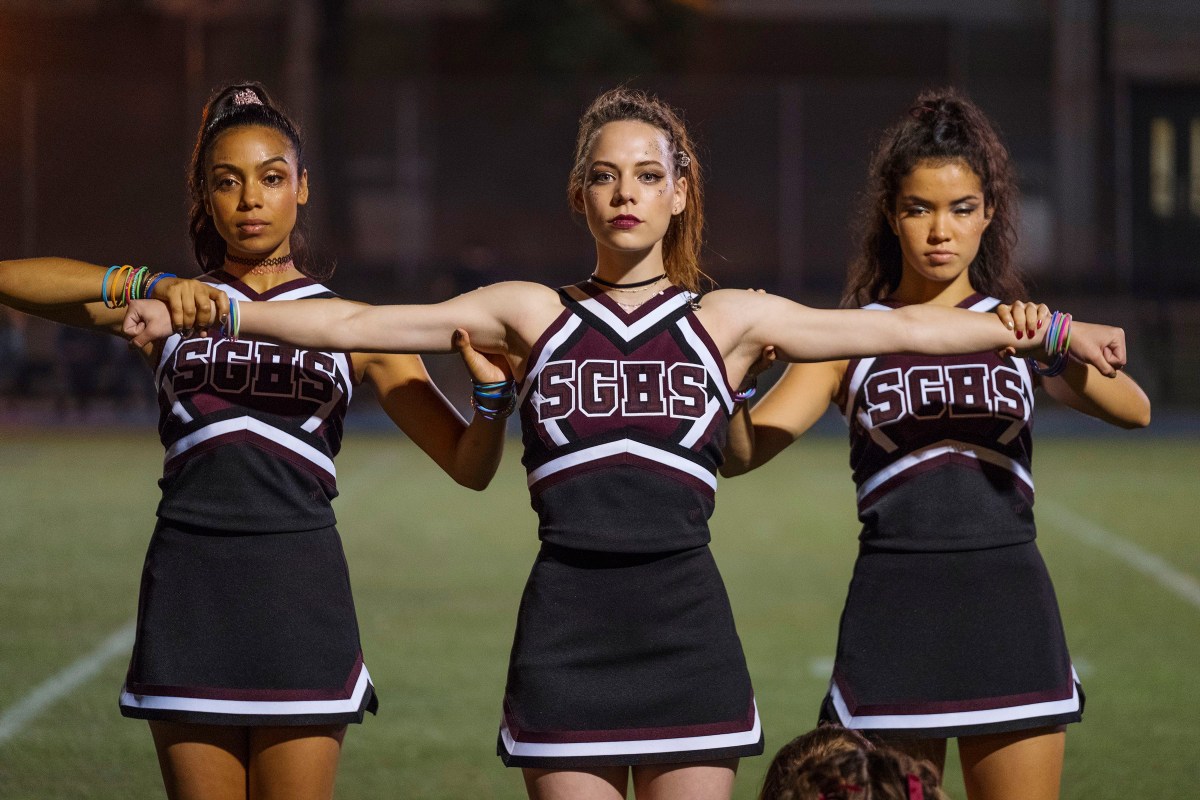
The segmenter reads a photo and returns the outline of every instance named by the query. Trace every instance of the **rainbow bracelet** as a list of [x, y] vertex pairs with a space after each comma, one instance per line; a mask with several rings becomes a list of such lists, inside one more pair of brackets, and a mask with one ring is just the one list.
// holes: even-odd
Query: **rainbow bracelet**
[[1043, 377], [1054, 377], [1061, 374], [1066, 369], [1069, 359], [1067, 355], [1070, 343], [1070, 327], [1072, 318], [1070, 314], [1065, 312], [1053, 311], [1043, 342], [1046, 354], [1054, 358], [1045, 368], [1035, 359], [1029, 358], [1028, 362], [1033, 372]]

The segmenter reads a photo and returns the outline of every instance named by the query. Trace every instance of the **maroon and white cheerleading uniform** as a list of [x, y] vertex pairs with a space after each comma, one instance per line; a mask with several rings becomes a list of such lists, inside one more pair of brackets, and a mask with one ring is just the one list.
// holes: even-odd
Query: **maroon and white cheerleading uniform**
[[[347, 354], [304, 350], [251, 338], [232, 340], [174, 335], [165, 342], [155, 375], [160, 405], [160, 436], [166, 451], [158, 525], [150, 542], [142, 578], [136, 641], [119, 706], [126, 717], [233, 725], [299, 725], [361, 721], [365, 710], [375, 711], [375, 693], [363, 660], [347, 569], [330, 502], [337, 494], [333, 459], [340, 448], [345, 411], [352, 392], [352, 367]], [[328, 289], [305, 278], [291, 281], [260, 295], [226, 272], [216, 272], [201, 278], [241, 301], [265, 301], [333, 297]]]
[[764, 745], [751, 685], [723, 583], [710, 554], [708, 525], [733, 401], [720, 354], [693, 313], [694, 295], [672, 286], [629, 314], [589, 283], [559, 290], [564, 310], [533, 347], [519, 397], [529, 487], [542, 545], [522, 599], [511, 657], [497, 753], [508, 766], [555, 768], [690, 762], [761, 754]]
[[[951, 737], [1058, 725], [1081, 720], [1083, 696], [1069, 656], [1053, 587], [1034, 539], [1031, 419], [1034, 404], [1033, 377], [1025, 361], [986, 353], [940, 357], [897, 355], [851, 360], [843, 386], [843, 411], [850, 427], [851, 459], [861, 523], [860, 550], [842, 617], [831, 687], [821, 715], [850, 727], [896, 736]], [[1000, 301], [977, 294], [958, 304], [973, 311], [990, 312]], [[877, 302], [866, 307], [886, 311], [896, 306]]]

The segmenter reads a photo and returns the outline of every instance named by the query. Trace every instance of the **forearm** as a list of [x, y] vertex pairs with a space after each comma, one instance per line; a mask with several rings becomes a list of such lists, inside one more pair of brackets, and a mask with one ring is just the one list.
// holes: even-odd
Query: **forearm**
[[792, 362], [826, 362], [891, 353], [943, 355], [995, 350], [1008, 346], [1030, 350], [1045, 334], [1040, 331], [1034, 341], [1019, 339], [995, 315], [923, 304], [908, 306], [895, 310], [835, 309], [814, 309], [768, 295], [761, 297], [735, 298], [741, 306], [732, 308], [731, 315], [743, 329], [740, 336], [741, 357], [747, 360], [766, 344], [774, 345], [781, 359]]
[[1044, 386], [1049, 394], [1057, 400], [1074, 409], [1116, 426], [1129, 429], [1148, 426], [1151, 416], [1151, 404], [1144, 392], [1137, 383], [1124, 373], [1120, 373], [1114, 378], [1103, 377], [1095, 368], [1072, 360], [1063, 373], [1057, 377], [1044, 379]]
[[755, 447], [755, 432], [747, 403], [739, 403], [730, 419], [727, 442], [723, 451], [724, 460], [719, 472], [726, 477], [735, 477], [751, 470]]
[[456, 482], [471, 489], [482, 490], [488, 486], [501, 463], [506, 433], [507, 418], [488, 419], [476, 413], [470, 424], [464, 429], [457, 443], [453, 463], [447, 470]]
[[926, 304], [915, 304], [888, 312], [868, 312], [893, 315], [900, 324], [896, 334], [896, 351], [927, 355], [947, 355], [997, 350], [1010, 346], [1020, 350], [1028, 349], [1041, 339], [1045, 332], [1039, 331], [1034, 340], [1024, 338], [1018, 339], [1014, 331], [1007, 328], [996, 315]]
[[57, 322], [82, 327], [104, 327], [118, 329], [123, 315], [123, 311], [108, 309], [100, 302], [102, 280], [107, 270], [100, 266], [63, 258], [37, 258], [21, 260], [0, 261], [0, 302], [17, 310]]
[[[261, 336], [302, 347], [325, 350], [380, 353], [443, 353], [451, 351], [451, 337], [456, 327], [467, 327], [444, 308], [450, 304], [373, 306], [335, 299], [320, 299], [273, 302], [242, 302], [238, 304], [239, 334]], [[476, 331], [468, 329], [471, 334], [482, 340]]]
[[775, 457], [813, 426], [825, 412], [840, 387], [846, 366], [846, 362], [821, 362], [790, 365], [775, 385], [751, 410], [738, 409], [731, 419], [729, 442], [725, 451], [728, 460], [721, 471], [724, 476], [731, 477], [758, 468]]
[[105, 268], [83, 262], [60, 258], [36, 258], [22, 260], [0, 261], [0, 302], [23, 311], [29, 311], [61, 305], [86, 303], [99, 300]]

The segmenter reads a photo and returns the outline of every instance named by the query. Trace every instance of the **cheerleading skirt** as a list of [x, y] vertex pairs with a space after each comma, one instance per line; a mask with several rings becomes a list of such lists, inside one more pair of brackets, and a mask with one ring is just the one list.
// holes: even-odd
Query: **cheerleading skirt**
[[119, 705], [126, 717], [217, 725], [270, 726], [361, 723], [365, 711], [375, 712], [378, 700], [363, 660], [344, 552], [336, 528], [280, 533], [230, 533], [160, 520], [151, 540], [143, 570], [134, 649]]
[[1034, 541], [1008, 546], [968, 551], [938, 552], [873, 551], [865, 544], [857, 560], [840, 626], [837, 652], [830, 689], [822, 706], [820, 718], [887, 737], [946, 738], [1056, 726], [1081, 721], [1084, 697], [1069, 655], [1053, 586]]
[[575, 550], [543, 543], [522, 598], [511, 657], [497, 751], [507, 766], [558, 769], [710, 761], [762, 754], [763, 739], [751, 684], [724, 585], [707, 546], [665, 553], [635, 554]]

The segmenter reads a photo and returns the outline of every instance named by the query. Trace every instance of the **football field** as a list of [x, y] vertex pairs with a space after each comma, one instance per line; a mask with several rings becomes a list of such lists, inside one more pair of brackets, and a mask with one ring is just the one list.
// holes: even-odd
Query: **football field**
[[[348, 733], [338, 783], [338, 798], [524, 798], [520, 774], [502, 767], [494, 751], [506, 664], [520, 592], [537, 549], [535, 518], [529, 507], [517, 441], [511, 441], [500, 474], [484, 494], [457, 487], [411, 444], [392, 435], [350, 434], [338, 462], [341, 496], [335, 503], [355, 591], [366, 661], [380, 695], [380, 713]], [[0, 799], [9, 800], [161, 798], [161, 783], [146, 723], [120, 718], [116, 698], [128, 657], [142, 558], [153, 524], [162, 452], [152, 432], [98, 436], [76, 431], [27, 434], [0, 431]], [[1035, 458], [1039, 542], [1056, 585], [1072, 654], [1087, 692], [1085, 722], [1068, 730], [1064, 799], [1195, 798], [1200, 785], [1200, 441], [1121, 433], [1110, 438], [1039, 438]], [[751, 475], [721, 482], [712, 546], [728, 585], [766, 731], [768, 756], [742, 761], [735, 797], [754, 798], [771, 754], [789, 739], [813, 726], [832, 662], [838, 619], [857, 544], [846, 444], [841, 438], [812, 438]], [[947, 788], [953, 797], [964, 797], [953, 750], [948, 760]]]

